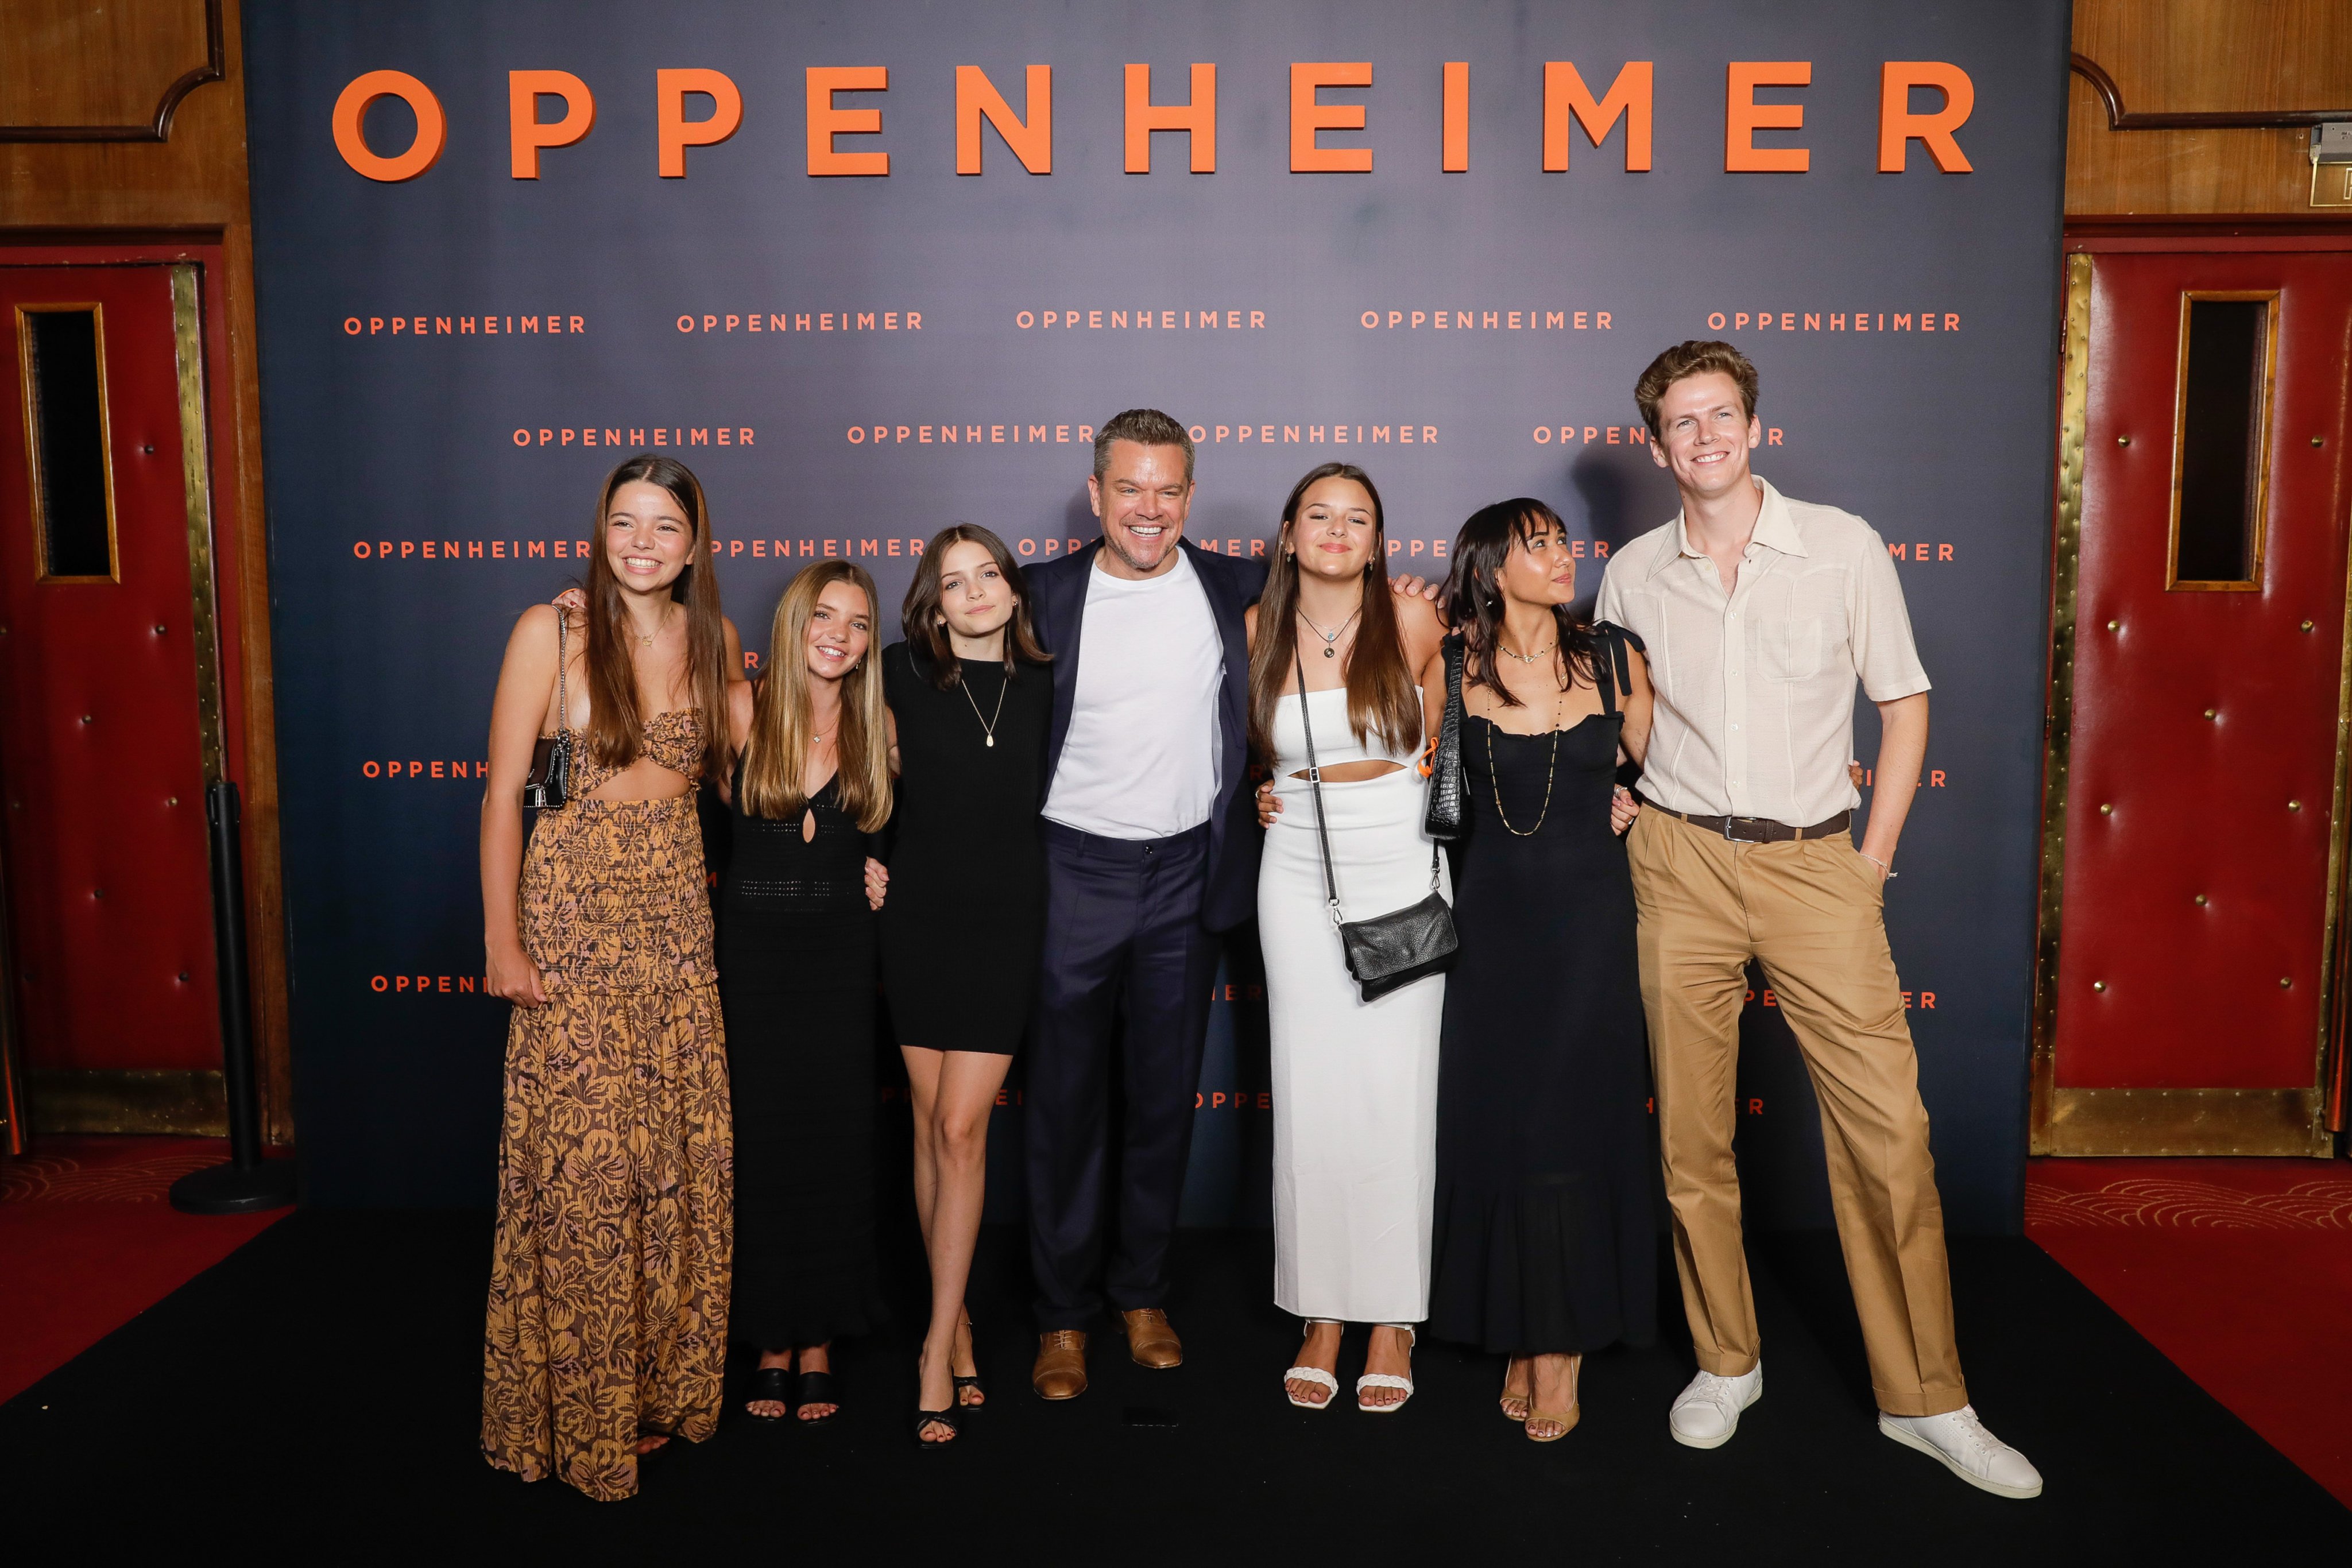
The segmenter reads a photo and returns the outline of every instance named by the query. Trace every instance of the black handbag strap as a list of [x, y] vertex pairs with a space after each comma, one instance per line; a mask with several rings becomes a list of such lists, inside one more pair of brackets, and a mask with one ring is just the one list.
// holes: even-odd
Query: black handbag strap
[[568, 649], [567, 644], [568, 612], [563, 606], [558, 605], [559, 618], [559, 692], [557, 737], [562, 737], [569, 729], [568, 695], [566, 684], [568, 670]]
[[[1311, 722], [1303, 657], [1294, 646], [1294, 655], [1297, 671], [1302, 727], [1308, 766], [1307, 772], [1315, 810], [1319, 853], [1327, 888], [1327, 909], [1335, 928], [1343, 923], [1320, 788], [1320, 779], [1312, 736]], [[1433, 840], [1431, 848], [1431, 892], [1437, 891], [1440, 876], [1438, 847]], [[1458, 659], [1449, 662], [1450, 702], [1458, 693]]]
[[1337, 927], [1342, 919], [1320, 789], [1320, 779], [1312, 735], [1307, 689], [1305, 683], [1303, 658], [1295, 644], [1294, 654], [1297, 678], [1300, 712], [1308, 767], [1307, 771], [1313, 798], [1320, 859], [1327, 886], [1327, 907], [1331, 923]]

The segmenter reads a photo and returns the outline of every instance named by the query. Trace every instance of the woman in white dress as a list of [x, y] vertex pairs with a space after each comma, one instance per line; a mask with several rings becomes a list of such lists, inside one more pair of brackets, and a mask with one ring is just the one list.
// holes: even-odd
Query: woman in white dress
[[1390, 591], [1381, 502], [1370, 478], [1353, 465], [1326, 464], [1305, 476], [1290, 494], [1262, 600], [1250, 615], [1253, 748], [1273, 775], [1258, 794], [1261, 821], [1267, 823], [1257, 906], [1271, 1019], [1276, 1304], [1307, 1320], [1304, 1342], [1284, 1385], [1293, 1405], [1321, 1410], [1335, 1400], [1344, 1324], [1373, 1324], [1356, 1403], [1365, 1412], [1393, 1413], [1410, 1397], [1413, 1326], [1427, 1315], [1434, 1176], [1438, 1045], [1445, 994], [1443, 976], [1426, 977], [1366, 1004], [1348, 971], [1328, 907], [1306, 746], [1310, 723], [1339, 899], [1347, 919], [1372, 917], [1421, 901], [1433, 886], [1433, 843], [1422, 833], [1426, 782], [1417, 765], [1426, 733], [1414, 674], [1437, 650], [1443, 632], [1430, 602]]

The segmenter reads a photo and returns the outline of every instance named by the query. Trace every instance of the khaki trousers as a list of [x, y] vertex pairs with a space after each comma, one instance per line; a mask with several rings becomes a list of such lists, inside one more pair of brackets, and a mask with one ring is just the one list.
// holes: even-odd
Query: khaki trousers
[[1743, 1242], [1740, 1196], [1733, 1155], [1738, 1026], [1749, 959], [1759, 961], [1798, 1043], [1817, 1095], [1836, 1220], [1879, 1408], [1903, 1416], [1948, 1413], [1968, 1402], [1955, 1342], [1942, 1218], [1913, 1047], [1885, 930], [1878, 873], [1843, 835], [1771, 844], [1734, 843], [1655, 810], [1643, 810], [1628, 833], [1639, 918], [1639, 956], [1678, 1271], [1699, 1367], [1718, 1375], [1741, 1375], [1758, 1364], [1759, 1342]]

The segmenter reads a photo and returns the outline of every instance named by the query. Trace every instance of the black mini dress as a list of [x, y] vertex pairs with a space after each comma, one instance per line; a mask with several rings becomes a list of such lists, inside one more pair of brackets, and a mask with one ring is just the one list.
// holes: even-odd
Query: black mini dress
[[1009, 680], [999, 662], [962, 660], [960, 681], [943, 692], [934, 684], [931, 662], [904, 642], [888, 645], [882, 656], [886, 695], [896, 720], [901, 767], [891, 832], [889, 891], [879, 921], [883, 983], [895, 1038], [902, 1046], [1013, 1054], [1024, 1035], [1035, 988], [1043, 937], [1045, 889], [1041, 823], [1045, 746], [1052, 708], [1052, 676], [1043, 665], [1019, 664]]

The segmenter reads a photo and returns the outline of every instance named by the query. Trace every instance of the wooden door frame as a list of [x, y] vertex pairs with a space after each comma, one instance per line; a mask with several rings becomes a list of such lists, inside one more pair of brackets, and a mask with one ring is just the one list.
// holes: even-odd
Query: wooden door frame
[[2339, 682], [2318, 1018], [2311, 1087], [2290, 1089], [2061, 1089], [2053, 1083], [2058, 963], [2064, 882], [2064, 829], [2074, 709], [2074, 666], [2088, 395], [2093, 257], [2100, 254], [2352, 251], [2352, 218], [2223, 214], [2197, 218], [2167, 216], [2070, 219], [2065, 227], [2059, 454], [2053, 511], [2052, 590], [2031, 1064], [2029, 1153], [2037, 1155], [2329, 1155], [2342, 1125], [2346, 1007], [2347, 806], [2352, 806], [2352, 575], [2347, 578]]
[[[209, 487], [212, 591], [215, 610], [220, 768], [242, 795], [248, 962], [261, 1121], [268, 1142], [289, 1143], [292, 1132], [287, 935], [283, 906], [266, 528], [261, 507], [258, 399], [249, 257], [240, 234], [217, 227], [166, 230], [34, 230], [0, 228], [0, 265], [33, 267], [148, 266], [195, 267], [203, 367], [203, 476]], [[156, 1106], [153, 1130], [187, 1131], [187, 1106]]]

